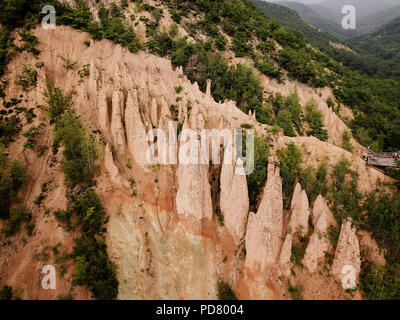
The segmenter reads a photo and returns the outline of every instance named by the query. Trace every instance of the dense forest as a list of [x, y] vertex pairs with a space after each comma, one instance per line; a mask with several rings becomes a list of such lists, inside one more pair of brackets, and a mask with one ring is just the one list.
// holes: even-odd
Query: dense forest
[[[161, 31], [158, 27], [157, 11], [149, 7], [155, 18], [147, 23], [147, 32], [152, 39], [146, 44], [139, 44], [132, 29], [125, 25], [117, 6], [109, 11], [102, 9], [100, 22], [94, 22], [90, 12], [84, 4], [78, 1], [78, 8], [74, 10], [53, 0], [58, 14], [58, 23], [67, 24], [92, 33], [94, 38], [106, 38], [127, 46], [133, 53], [143, 46], [157, 54], [171, 57], [173, 64], [177, 66], [182, 65], [190, 79], [197, 81], [204, 90], [207, 77], [213, 80], [213, 93], [217, 100], [228, 98], [237, 101], [239, 107], [246, 111], [250, 109], [257, 111], [259, 120], [263, 121], [268, 115], [268, 109], [264, 105], [262, 98], [262, 90], [255, 76], [245, 66], [229, 67], [220, 52], [225, 50], [226, 40], [220, 29], [232, 38], [232, 49], [238, 57], [250, 57], [261, 72], [269, 76], [281, 78], [281, 69], [287, 70], [289, 76], [300, 81], [316, 87], [329, 86], [333, 88], [338, 101], [351, 107], [357, 116], [352, 125], [353, 132], [363, 145], [370, 145], [377, 151], [385, 150], [390, 151], [400, 148], [400, 120], [398, 116], [399, 110], [400, 93], [397, 82], [369, 77], [351, 70], [358, 61], [346, 63], [351, 66], [347, 68], [333, 57], [312, 48], [306, 36], [300, 32], [289, 27], [283, 26], [274, 20], [269, 20], [250, 0], [236, 1], [166, 1], [177, 23], [181, 22], [181, 17], [190, 13], [203, 16], [192, 25], [187, 26], [192, 36], [196, 38], [196, 32], [201, 31], [209, 36], [208, 42], [198, 38], [195, 44]], [[10, 28], [23, 24], [28, 19], [39, 18], [41, 3], [20, 0], [11, 2], [1, 2], [1, 23]], [[9, 38], [3, 36], [0, 46], [0, 62], [7, 60], [10, 43]], [[278, 53], [275, 51], [274, 44], [268, 39], [273, 39], [285, 48]], [[243, 85], [246, 78], [251, 85]], [[257, 39], [258, 45], [249, 39]], [[377, 66], [373, 62], [367, 66]]]
[[385, 75], [396, 79], [400, 79], [400, 14], [399, 16], [373, 32], [357, 37], [348, 40], [348, 43], [359, 52], [372, 58], [373, 59], [378, 59], [383, 62], [385, 70]]

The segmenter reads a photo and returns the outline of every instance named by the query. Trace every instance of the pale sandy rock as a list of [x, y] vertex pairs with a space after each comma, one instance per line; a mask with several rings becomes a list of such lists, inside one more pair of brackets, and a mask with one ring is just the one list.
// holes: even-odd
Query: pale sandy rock
[[160, 118], [160, 122], [163, 121], [163, 126], [160, 125], [159, 128], [163, 129], [167, 129], [168, 127], [168, 122], [171, 121], [171, 112], [167, 102], [165, 98], [163, 97], [161, 97], [161, 103]]
[[97, 97], [98, 107], [98, 119], [101, 130], [105, 131], [108, 127], [109, 118], [108, 111], [107, 99], [105, 94], [103, 90], [101, 88], [98, 93], [98, 99]]
[[250, 213], [246, 233], [246, 259], [245, 263], [246, 267], [254, 270], [258, 268], [264, 269], [275, 264], [278, 258], [282, 243], [282, 227], [283, 211], [282, 188], [282, 183], [279, 172], [279, 168], [275, 168], [274, 164], [270, 163], [268, 171], [268, 179], [265, 187], [262, 201], [258, 210], [257, 214]]
[[294, 191], [292, 198], [292, 202], [291, 206], [292, 210], [289, 222], [288, 228], [282, 248], [279, 259], [279, 265], [280, 271], [284, 276], [288, 277], [292, 266], [291, 259], [291, 254], [293, 238], [297, 231], [300, 236], [306, 236], [308, 232], [308, 221], [310, 213], [308, 200], [306, 192], [302, 190], [300, 184], [297, 184]]
[[126, 128], [128, 148], [133, 157], [135, 161], [140, 167], [145, 168], [148, 164], [146, 158], [146, 152], [149, 146], [147, 142], [146, 134], [147, 134], [146, 128], [141, 119], [139, 109], [139, 104], [137, 94], [137, 90], [133, 90], [128, 92], [126, 107]]
[[209, 165], [195, 164], [180, 164], [178, 170], [178, 182], [179, 186], [176, 197], [176, 205], [178, 214], [188, 218], [194, 218], [196, 222], [200, 223], [202, 219], [211, 220], [213, 211], [212, 209], [211, 190], [208, 178], [209, 172]]
[[109, 144], [107, 144], [105, 150], [105, 155], [104, 153], [105, 161], [105, 166], [110, 176], [111, 181], [115, 183], [116, 184], [120, 184], [121, 180], [119, 176], [119, 171], [116, 165], [114, 164], [113, 157]]
[[354, 268], [356, 278], [357, 280], [360, 270], [361, 263], [360, 256], [359, 242], [356, 235], [356, 229], [352, 227], [352, 223], [351, 219], [346, 219], [342, 224], [341, 230], [334, 257], [332, 268], [332, 274], [340, 281], [349, 271], [344, 272], [346, 267]]
[[113, 95], [112, 102], [112, 113], [111, 128], [111, 132], [113, 139], [113, 141], [119, 153], [123, 153], [125, 150], [125, 140], [124, 129], [122, 123], [121, 110], [123, 103], [123, 94], [119, 91], [115, 91]]
[[317, 268], [318, 264], [318, 259], [324, 257], [326, 251], [329, 249], [330, 243], [327, 237], [328, 228], [331, 226], [335, 226], [336, 222], [334, 218], [332, 213], [326, 203], [325, 199], [319, 194], [314, 204], [312, 216], [314, 228], [314, 231], [311, 237], [306, 249], [304, 258], [302, 262], [305, 267], [311, 272], [315, 272]]
[[158, 125], [158, 108], [157, 101], [154, 97], [151, 102], [150, 114], [150, 118], [153, 125], [156, 126]]
[[[245, 233], [249, 208], [249, 200], [248, 195], [247, 180], [245, 175], [238, 175], [235, 171], [235, 166], [227, 164], [222, 164], [221, 174], [220, 209], [224, 216], [225, 225], [233, 237], [236, 245], [239, 244]], [[236, 166], [243, 171], [243, 163], [239, 158]]]
[[206, 98], [210, 99], [210, 100], [212, 99], [211, 90], [212, 80], [208, 79], [207, 81], [206, 92]]
[[181, 123], [187, 116], [187, 101], [186, 96], [183, 96], [181, 100], [179, 102], [179, 106], [178, 121]]
[[[289, 225], [289, 229], [291, 233], [299, 232], [299, 235], [303, 236], [307, 235], [308, 231], [308, 220], [310, 215], [308, 198], [306, 193], [303, 189], [298, 195], [295, 192], [295, 196], [292, 200], [292, 206], [291, 204], [292, 212], [290, 218]], [[297, 190], [299, 188], [296, 186]]]
[[115, 74], [114, 78], [115, 82], [115, 90], [122, 90], [124, 86], [123, 85], [123, 76], [117, 63], [115, 66]]
[[190, 128], [195, 129], [200, 129], [199, 124], [198, 126], [199, 112], [199, 106], [197, 102], [195, 102], [192, 109], [190, 113]]
[[323, 217], [324, 220], [326, 220], [326, 224], [331, 225], [336, 225], [336, 221], [326, 201], [322, 195], [318, 195], [314, 203], [312, 213], [312, 221], [315, 229], [318, 224], [320, 217]]
[[300, 183], [297, 183], [295, 187], [295, 188], [292, 198], [291, 206], [291, 210], [293, 210], [294, 204], [298, 203], [297, 202], [297, 199], [301, 193], [302, 191], [302, 189]]
[[283, 276], [288, 277], [290, 276], [292, 267], [291, 256], [293, 238], [293, 234], [289, 232], [286, 236], [283, 244], [279, 259], [279, 268], [280, 272]]
[[93, 104], [95, 106], [98, 102], [97, 97], [98, 85], [98, 81], [100, 78], [100, 76], [95, 64], [94, 59], [92, 59], [91, 58], [89, 71], [90, 71], [88, 83], [88, 87], [89, 97], [90, 97]]
[[194, 121], [195, 125], [194, 124], [194, 128], [196, 128], [200, 129], [205, 128], [206, 123], [204, 117], [202, 113], [199, 113]]
[[44, 98], [43, 93], [47, 92], [46, 81], [46, 75], [45, 68], [40, 68], [36, 71], [38, 71], [38, 79], [36, 89], [36, 98], [39, 105], [43, 105], [45, 103], [45, 99]]

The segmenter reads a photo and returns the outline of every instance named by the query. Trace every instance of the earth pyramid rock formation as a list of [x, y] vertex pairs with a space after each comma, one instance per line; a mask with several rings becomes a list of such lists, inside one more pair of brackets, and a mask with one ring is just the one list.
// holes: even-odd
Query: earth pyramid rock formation
[[257, 213], [250, 213], [246, 233], [246, 255], [245, 266], [256, 271], [257, 266], [262, 270], [270, 266], [275, 265], [282, 245], [282, 227], [283, 211], [282, 182], [279, 170], [274, 164], [270, 163], [268, 167], [268, 178], [267, 183], [264, 189], [263, 197]]
[[336, 222], [324, 198], [320, 194], [315, 201], [312, 213], [312, 219], [314, 227], [313, 233], [307, 246], [304, 258], [302, 262], [309, 272], [315, 272], [317, 268], [318, 264], [318, 259], [324, 257], [326, 251], [329, 249], [330, 243], [327, 237], [328, 228], [331, 226], [336, 226]]
[[295, 190], [292, 199], [291, 209], [292, 211], [289, 224], [289, 230], [293, 233], [299, 232], [299, 236], [305, 236], [308, 232], [308, 221], [310, 214], [308, 197], [304, 189], [303, 191], [299, 183], [295, 186]]
[[352, 219], [348, 218], [342, 224], [341, 230], [335, 253], [335, 254], [332, 266], [332, 274], [340, 281], [342, 281], [344, 277], [350, 275], [355, 277], [355, 281], [358, 277], [361, 267], [360, 252], [359, 243], [358, 239], [356, 235], [356, 229], [352, 225]]
[[[176, 198], [176, 205], [178, 214], [188, 220], [193, 222], [192, 228], [196, 233], [201, 231], [201, 223], [203, 219], [212, 220], [213, 211], [212, 206], [211, 189], [209, 181], [209, 165], [202, 164], [198, 163], [194, 164], [191, 163], [185, 164], [180, 163], [178, 169], [177, 175], [178, 179], [178, 188]], [[180, 148], [185, 148], [185, 146], [181, 144]], [[183, 128], [187, 127], [186, 123], [184, 123]]]
[[247, 182], [246, 176], [244, 175], [243, 164], [242, 160], [238, 158], [236, 167], [230, 164], [223, 164], [221, 171], [221, 183], [220, 206], [221, 211], [224, 215], [225, 225], [234, 239], [236, 245], [238, 245], [245, 233], [247, 220], [249, 211], [249, 202]]
[[291, 209], [291, 214], [289, 222], [288, 228], [282, 248], [279, 259], [279, 267], [280, 271], [284, 276], [288, 277], [292, 266], [291, 259], [291, 254], [293, 239], [296, 232], [298, 235], [303, 237], [307, 235], [308, 231], [308, 221], [310, 214], [308, 198], [306, 192], [302, 190], [300, 184], [298, 183], [295, 188], [292, 198]]
[[147, 167], [148, 163], [146, 159], [146, 153], [149, 146], [147, 142], [147, 135], [146, 128], [141, 119], [139, 108], [138, 98], [136, 89], [128, 92], [126, 107], [125, 117], [126, 121], [126, 128], [128, 148], [133, 157], [135, 161], [139, 166], [143, 168]]
[[121, 91], [115, 91], [112, 98], [112, 115], [111, 128], [111, 132], [115, 146], [117, 146], [118, 152], [124, 153], [125, 149], [125, 137], [124, 130], [122, 122], [122, 117], [121, 112], [124, 101], [123, 95]]

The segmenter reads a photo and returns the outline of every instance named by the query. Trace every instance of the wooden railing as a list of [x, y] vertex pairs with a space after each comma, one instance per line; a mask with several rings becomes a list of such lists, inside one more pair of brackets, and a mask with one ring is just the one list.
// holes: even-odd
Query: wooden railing
[[370, 165], [380, 167], [398, 167], [398, 166], [395, 160], [392, 155], [392, 153], [375, 153], [371, 151], [367, 151], [365, 152], [364, 152], [363, 156], [369, 166]]

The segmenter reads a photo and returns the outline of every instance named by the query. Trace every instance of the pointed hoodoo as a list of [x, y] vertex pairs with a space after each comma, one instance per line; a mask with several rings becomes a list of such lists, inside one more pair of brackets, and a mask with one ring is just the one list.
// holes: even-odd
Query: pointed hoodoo
[[198, 125], [197, 123], [199, 112], [199, 106], [197, 101], [195, 101], [192, 109], [190, 115], [190, 128], [194, 129], [198, 129]]
[[178, 122], [180, 122], [181, 123], [184, 118], [183, 111], [183, 107], [182, 100], [179, 100], [178, 103]]
[[129, 91], [128, 94], [126, 108], [126, 113], [125, 117], [126, 121], [126, 127], [128, 148], [133, 157], [135, 161], [140, 167], [145, 168], [148, 164], [146, 158], [146, 153], [149, 146], [147, 142], [147, 131], [145, 126], [143, 123], [140, 115], [138, 98], [136, 89], [132, 90], [134, 91]]
[[[179, 185], [176, 197], [176, 201], [177, 211], [179, 215], [194, 222], [193, 228], [197, 232], [201, 232], [201, 223], [203, 219], [211, 221], [212, 219], [212, 209], [211, 188], [209, 182], [209, 170], [208, 165], [196, 164], [182, 164], [182, 159], [181, 158], [177, 176]], [[184, 148], [184, 144], [183, 142], [179, 148]], [[187, 127], [187, 122], [185, 122], [183, 126]]]
[[89, 71], [90, 72], [89, 76], [88, 85], [88, 93], [93, 105], [95, 105], [99, 102], [97, 100], [98, 82], [99, 78], [100, 80], [100, 75], [97, 69], [95, 64], [94, 59], [91, 59]]
[[161, 106], [160, 115], [159, 128], [162, 129], [168, 129], [168, 123], [171, 119], [171, 112], [167, 102], [165, 98], [163, 97], [161, 97]]
[[100, 128], [103, 131], [107, 130], [108, 126], [109, 119], [108, 110], [107, 99], [103, 89], [100, 89], [98, 93], [98, 99], [97, 97], [98, 105], [98, 117]]
[[279, 268], [282, 274], [287, 277], [290, 275], [290, 271], [292, 267], [291, 258], [291, 252], [293, 240], [295, 240], [294, 236], [297, 235], [303, 237], [307, 235], [308, 231], [308, 221], [310, 213], [309, 208], [308, 198], [306, 192], [302, 190], [300, 184], [297, 184], [294, 191], [292, 198], [291, 209], [291, 214], [288, 227], [285, 238], [280, 255], [279, 262]]
[[249, 205], [248, 190], [246, 176], [241, 174], [243, 170], [243, 161], [239, 158], [237, 161], [236, 168], [231, 164], [223, 164], [221, 171], [220, 207], [221, 211], [224, 216], [225, 225], [230, 232], [237, 246], [239, 244], [245, 233], [249, 209]]
[[154, 126], [156, 127], [158, 124], [158, 109], [157, 100], [154, 98], [153, 98], [151, 103], [150, 112], [150, 118], [153, 125]]
[[317, 271], [318, 260], [324, 257], [330, 245], [329, 239], [327, 237], [327, 233], [330, 226], [336, 226], [336, 222], [333, 215], [328, 206], [324, 198], [320, 194], [315, 201], [312, 213], [312, 220], [314, 227], [314, 231], [307, 246], [302, 264], [306, 267], [308, 271], [313, 272]]
[[115, 90], [122, 90], [124, 86], [123, 85], [123, 77], [120, 71], [118, 64], [116, 64], [115, 75]]
[[[352, 222], [351, 217], [343, 221], [338, 242], [336, 247], [335, 254], [332, 266], [332, 274], [341, 282], [345, 276], [347, 280], [354, 280], [353, 283], [357, 281], [361, 266], [360, 253], [359, 242], [356, 235], [356, 229], [352, 226]], [[352, 275], [354, 278], [352, 279]]]
[[300, 236], [305, 236], [308, 232], [308, 220], [310, 215], [308, 198], [305, 190], [301, 190], [300, 184], [298, 183], [295, 188], [295, 190], [292, 201], [291, 207], [292, 211], [289, 224], [289, 228], [292, 233], [298, 232]]
[[206, 97], [211, 100], [212, 99], [211, 90], [212, 80], [208, 79], [207, 82], [206, 93]]
[[107, 144], [105, 150], [105, 167], [107, 170], [110, 176], [111, 181], [116, 184], [120, 184], [121, 180], [119, 176], [119, 171], [115, 164], [114, 164], [112, 152], [110, 148], [109, 144]]
[[291, 257], [293, 238], [293, 234], [289, 232], [288, 232], [285, 238], [280, 255], [279, 260], [279, 269], [281, 273], [284, 277], [289, 277], [291, 273], [291, 270], [293, 266], [291, 261]]
[[122, 122], [121, 111], [123, 104], [123, 97], [122, 92], [118, 91], [114, 91], [112, 102], [112, 113], [111, 128], [111, 132], [115, 146], [119, 153], [124, 153], [125, 149], [125, 139], [124, 130]]
[[282, 243], [282, 228], [283, 210], [282, 187], [282, 182], [278, 168], [271, 162], [268, 167], [268, 177], [263, 196], [260, 206], [256, 214], [250, 212], [246, 233], [246, 259], [245, 264], [247, 268], [254, 269], [260, 268], [263, 270], [269, 266], [275, 265], [278, 258]]

